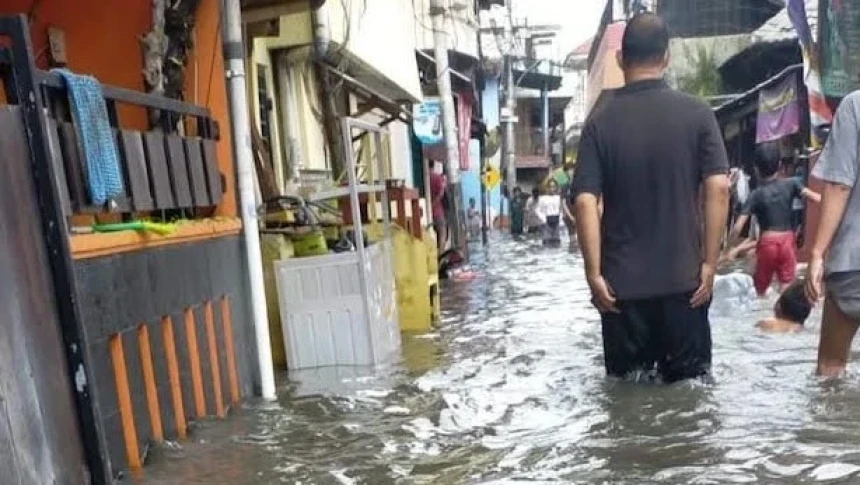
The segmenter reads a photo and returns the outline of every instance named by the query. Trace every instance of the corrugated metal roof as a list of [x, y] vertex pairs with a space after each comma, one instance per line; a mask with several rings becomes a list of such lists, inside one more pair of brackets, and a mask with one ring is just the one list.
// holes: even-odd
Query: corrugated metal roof
[[[771, 43], [780, 42], [797, 38], [797, 34], [790, 20], [787, 9], [784, 8], [764, 24], [752, 34], [753, 43]], [[818, 18], [818, 0], [805, 0], [806, 11], [811, 31], [813, 38], [817, 38]]]

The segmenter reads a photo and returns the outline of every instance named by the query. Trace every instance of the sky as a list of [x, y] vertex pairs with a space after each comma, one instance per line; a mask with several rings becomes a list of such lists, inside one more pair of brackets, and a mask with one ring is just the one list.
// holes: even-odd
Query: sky
[[558, 34], [556, 43], [560, 60], [568, 53], [590, 38], [595, 35], [601, 15], [606, 4], [605, 0], [514, 0], [514, 11], [516, 17], [527, 17], [531, 25], [542, 24], [560, 25], [563, 30]]

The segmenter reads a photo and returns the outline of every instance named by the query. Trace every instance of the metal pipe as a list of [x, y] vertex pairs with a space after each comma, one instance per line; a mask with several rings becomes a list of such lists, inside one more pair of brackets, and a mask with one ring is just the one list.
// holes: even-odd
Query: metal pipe
[[516, 108], [515, 93], [515, 88], [512, 59], [509, 55], [506, 59], [506, 108], [508, 117], [505, 121], [506, 171], [506, 181], [510, 198], [517, 183], [517, 176], [515, 164], [516, 152], [515, 125], [514, 121]]
[[240, 0], [222, 0], [221, 17], [223, 49], [227, 90], [230, 111], [235, 160], [237, 166], [239, 193], [246, 261], [247, 262], [258, 357], [257, 362], [260, 376], [261, 396], [267, 400], [276, 400], [276, 395], [269, 329], [269, 323], [266, 303], [260, 242], [254, 190], [254, 168], [250, 129], [249, 108], [245, 81], [244, 48], [242, 32]]
[[547, 157], [551, 157], [550, 148], [550, 136], [549, 127], [550, 123], [549, 116], [549, 103], [548, 88], [545, 82], [541, 90], [542, 116], [542, 135], [543, 155]]

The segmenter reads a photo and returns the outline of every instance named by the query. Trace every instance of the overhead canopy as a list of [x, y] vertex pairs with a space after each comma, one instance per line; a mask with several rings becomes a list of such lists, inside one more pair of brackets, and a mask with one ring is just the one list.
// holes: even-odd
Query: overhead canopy
[[353, 92], [371, 106], [379, 109], [391, 115], [390, 121], [400, 120], [406, 123], [411, 122], [412, 118], [411, 111], [398, 102], [387, 97], [372, 87], [326, 63], [320, 63], [323, 69], [335, 76], [341, 79], [344, 84]]

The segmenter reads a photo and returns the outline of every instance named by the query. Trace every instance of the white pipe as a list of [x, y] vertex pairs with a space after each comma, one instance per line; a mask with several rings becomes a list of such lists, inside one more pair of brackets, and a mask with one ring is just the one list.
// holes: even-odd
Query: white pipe
[[224, 59], [226, 70], [227, 93], [229, 102], [234, 149], [237, 168], [242, 222], [250, 286], [262, 397], [267, 400], [276, 400], [276, 394], [263, 275], [263, 268], [254, 193], [254, 168], [250, 129], [249, 107], [245, 82], [244, 48], [242, 33], [240, 0], [222, 0], [221, 18]]

